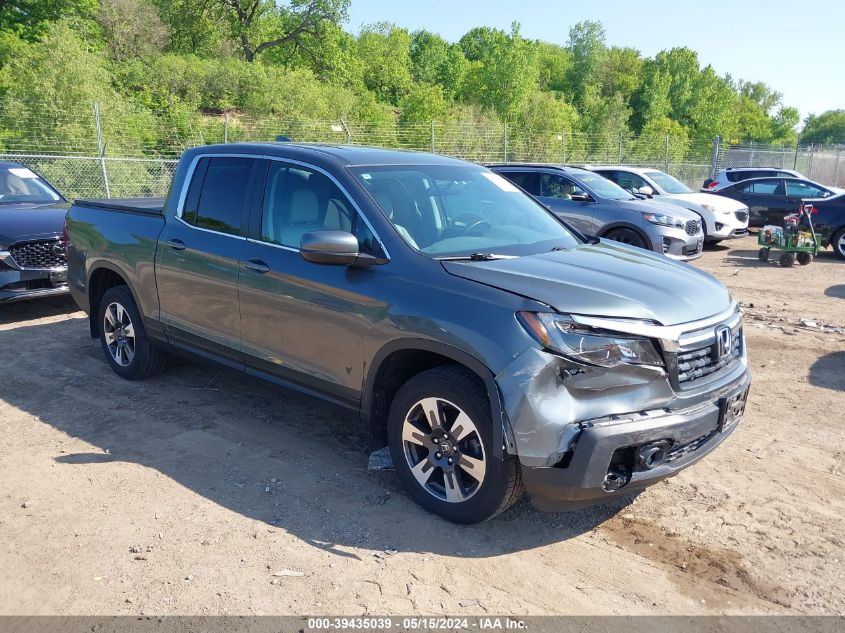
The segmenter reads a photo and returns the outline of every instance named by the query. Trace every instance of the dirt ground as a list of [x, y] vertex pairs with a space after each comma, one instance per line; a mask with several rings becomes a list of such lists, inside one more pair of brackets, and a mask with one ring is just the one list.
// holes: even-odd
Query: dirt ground
[[555, 515], [535, 512], [525, 500], [504, 515], [476, 527], [457, 527], [424, 512], [402, 492], [393, 474], [367, 472], [367, 440], [350, 413], [214, 367], [180, 361], [160, 377], [141, 383], [124, 382], [109, 370], [81, 312], [64, 299], [0, 307], [0, 614], [584, 614], [845, 613], [845, 468], [845, 263], [826, 253], [810, 266], [787, 269], [758, 262], [752, 237], [709, 250], [695, 264], [719, 276], [744, 305], [753, 385], [748, 411], [736, 432], [711, 456], [676, 477], [647, 490], [629, 504]]

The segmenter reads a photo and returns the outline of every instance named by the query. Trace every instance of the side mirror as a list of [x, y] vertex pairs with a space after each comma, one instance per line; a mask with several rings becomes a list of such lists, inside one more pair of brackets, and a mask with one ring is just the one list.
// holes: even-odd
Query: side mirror
[[637, 192], [644, 195], [648, 196], [652, 196], [654, 195], [654, 191], [650, 186], [646, 185], [647, 186], [640, 187]]
[[355, 263], [359, 256], [359, 244], [357, 238], [349, 232], [336, 230], [323, 230], [306, 233], [301, 237], [300, 248], [301, 256], [307, 261], [320, 264], [351, 265]]
[[588, 202], [592, 201], [591, 197], [585, 193], [580, 194], [574, 193], [570, 197], [571, 201], [582, 202]]

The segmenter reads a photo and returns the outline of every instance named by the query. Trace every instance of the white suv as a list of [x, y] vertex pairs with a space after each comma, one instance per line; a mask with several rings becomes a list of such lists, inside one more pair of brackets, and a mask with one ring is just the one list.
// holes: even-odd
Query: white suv
[[622, 166], [592, 166], [588, 168], [604, 176], [623, 188], [633, 193], [653, 197], [661, 202], [681, 206], [698, 214], [702, 219], [706, 242], [713, 243], [732, 238], [745, 237], [748, 233], [749, 211], [747, 206], [730, 198], [711, 194], [694, 192], [685, 185], [670, 175], [656, 169]]
[[704, 181], [701, 191], [706, 192], [713, 192], [737, 182], [754, 178], [797, 178], [808, 180], [803, 174], [794, 170], [777, 168], [740, 167], [721, 169], [715, 176]]

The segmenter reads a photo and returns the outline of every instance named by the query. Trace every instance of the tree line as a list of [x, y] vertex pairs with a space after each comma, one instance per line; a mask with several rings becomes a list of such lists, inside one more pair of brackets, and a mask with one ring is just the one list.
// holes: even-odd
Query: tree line
[[[358, 33], [346, 31], [348, 0], [0, 0], [0, 102], [13, 111], [22, 129], [2, 130], [11, 124], [0, 116], [0, 138], [30, 134], [73, 135], [72, 124], [54, 116], [53, 129], [33, 129], [35, 120], [50, 121], [50, 114], [96, 101], [112, 112], [124, 112], [115, 133], [134, 134], [132, 142], [155, 145], [163, 116], [172, 125], [197, 125], [197, 119], [222, 113], [276, 116], [282, 118], [412, 123], [439, 120], [506, 123], [543, 133], [566, 131], [611, 138], [623, 135], [664, 136], [702, 142], [718, 135], [727, 141], [795, 144], [800, 112], [783, 103], [782, 95], [764, 83], [719, 76], [711, 66], [702, 66], [696, 51], [680, 46], [647, 58], [634, 48], [607, 45], [602, 24], [590, 20], [573, 25], [564, 45], [523, 37], [517, 22], [509, 30], [475, 27], [454, 43], [427, 29], [413, 32], [386, 21], [362, 27]], [[845, 111], [838, 110], [807, 118], [801, 141], [845, 143]]]

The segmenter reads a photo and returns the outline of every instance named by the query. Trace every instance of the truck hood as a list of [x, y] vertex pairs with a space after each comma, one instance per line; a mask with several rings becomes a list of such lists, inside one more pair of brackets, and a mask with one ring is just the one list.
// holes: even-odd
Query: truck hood
[[69, 204], [65, 203], [57, 203], [55, 204], [16, 204], [6, 205], [0, 204], [0, 246], [8, 246], [16, 242], [44, 238], [58, 237], [62, 235], [65, 215]]
[[709, 317], [728, 309], [732, 300], [727, 288], [714, 277], [687, 264], [676, 262], [660, 255], [614, 242], [603, 240], [596, 244], [587, 244], [563, 251], [556, 251], [510, 259], [487, 261], [441, 261], [447, 273], [545, 303], [560, 313], [648, 320], [663, 325], [675, 325]]
[[689, 202], [700, 206], [705, 204], [714, 208], [716, 212], [734, 212], [740, 210], [747, 209], [746, 205], [730, 198], [713, 194], [692, 192], [683, 194], [668, 194], [664, 197], [668, 199], [673, 199], [678, 201]]

